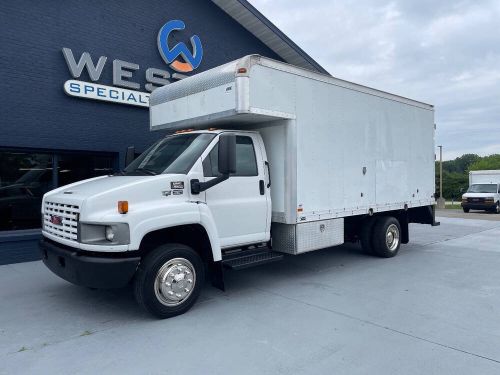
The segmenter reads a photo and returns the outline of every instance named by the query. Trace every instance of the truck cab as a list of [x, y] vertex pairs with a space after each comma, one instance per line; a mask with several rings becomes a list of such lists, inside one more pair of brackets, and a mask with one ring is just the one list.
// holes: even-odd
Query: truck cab
[[481, 210], [494, 212], [500, 215], [500, 185], [492, 183], [477, 183], [469, 186], [468, 190], [462, 197], [462, 201], [461, 205], [465, 213], [468, 213], [471, 209], [476, 210]]
[[[125, 286], [135, 278], [140, 281], [135, 290], [141, 303], [155, 315], [170, 316], [184, 310], [178, 308], [186, 299], [195, 300], [201, 284], [193, 278], [203, 279], [205, 271], [201, 264], [206, 264], [218, 283], [223, 249], [264, 246], [270, 239], [271, 210], [270, 181], [265, 148], [261, 136], [256, 132], [220, 130], [201, 131], [180, 131], [159, 140], [122, 171], [113, 175], [94, 178], [62, 187], [45, 194], [42, 205], [43, 225], [42, 253], [44, 262], [53, 272], [73, 283], [93, 288], [113, 288]], [[159, 265], [171, 252], [177, 261], [161, 271], [154, 265], [146, 267], [141, 261], [147, 256]], [[154, 288], [155, 295], [148, 295], [148, 285], [155, 282], [164, 289]], [[157, 277], [169, 279], [170, 283], [158, 283]], [[149, 303], [158, 298], [162, 304]], [[151, 276], [150, 268], [155, 270], [155, 275]]]
[[484, 171], [471, 171], [469, 174], [469, 187], [466, 193], [462, 195], [462, 200], [461, 205], [464, 212], [468, 213], [471, 209], [488, 211], [500, 214], [500, 171], [491, 170], [486, 170]]

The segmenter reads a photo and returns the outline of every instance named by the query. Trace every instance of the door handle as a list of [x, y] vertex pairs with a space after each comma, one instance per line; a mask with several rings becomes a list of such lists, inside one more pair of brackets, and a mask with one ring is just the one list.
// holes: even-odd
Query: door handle
[[267, 188], [270, 188], [271, 186], [271, 178], [270, 165], [268, 161], [265, 161], [265, 164], [267, 168], [268, 173], [268, 177], [269, 181], [268, 180]]
[[259, 183], [259, 185], [260, 195], [264, 195], [265, 193], [265, 185], [264, 180], [260, 180]]

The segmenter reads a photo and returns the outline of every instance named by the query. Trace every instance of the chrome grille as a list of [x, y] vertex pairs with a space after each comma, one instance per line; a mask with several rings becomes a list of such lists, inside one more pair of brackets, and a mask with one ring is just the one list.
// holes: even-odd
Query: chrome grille
[[[69, 240], [77, 241], [78, 232], [79, 206], [75, 205], [46, 201], [44, 205], [44, 230], [52, 235]], [[61, 217], [62, 220], [60, 225], [55, 224], [50, 220], [54, 216]]]

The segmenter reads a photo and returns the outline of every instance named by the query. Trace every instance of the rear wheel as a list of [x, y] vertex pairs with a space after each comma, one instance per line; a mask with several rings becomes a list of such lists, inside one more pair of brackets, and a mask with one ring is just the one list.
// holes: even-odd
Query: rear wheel
[[396, 218], [387, 216], [387, 217], [382, 216], [377, 218], [374, 225], [372, 235], [372, 239], [373, 253], [378, 256], [387, 258], [395, 256], [398, 252], [401, 244], [401, 228], [399, 222]]
[[136, 299], [141, 306], [149, 312], [159, 318], [167, 318], [182, 314], [192, 307], [199, 295], [204, 278], [204, 267], [200, 256], [191, 248], [182, 244], [167, 244], [159, 247], [152, 251], [140, 264], [134, 282], [134, 292]]

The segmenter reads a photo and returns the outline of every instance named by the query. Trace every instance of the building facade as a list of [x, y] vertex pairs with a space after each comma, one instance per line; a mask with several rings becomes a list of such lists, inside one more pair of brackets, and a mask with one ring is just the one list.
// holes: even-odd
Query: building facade
[[40, 200], [46, 191], [78, 180], [114, 172], [124, 167], [126, 147], [133, 146], [138, 154], [165, 133], [149, 132], [148, 94], [155, 88], [250, 54], [259, 54], [319, 71], [321, 67], [292, 42], [245, 0], [166, 0], [84, 1], [69, 0], [64, 2], [46, 1], [27, 1], [7, 2], [2, 6], [0, 27], [2, 38], [0, 64], [0, 91], [2, 95], [0, 131], [0, 264], [38, 259], [37, 241], [40, 235]]

